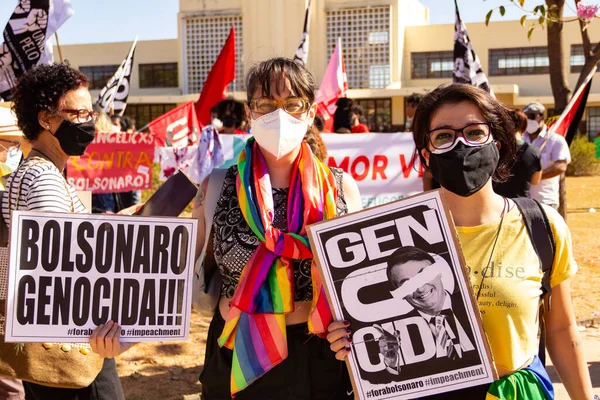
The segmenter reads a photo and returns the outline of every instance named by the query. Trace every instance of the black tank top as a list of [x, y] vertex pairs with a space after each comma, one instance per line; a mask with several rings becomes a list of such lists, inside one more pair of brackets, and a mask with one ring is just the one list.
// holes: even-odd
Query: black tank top
[[[213, 222], [213, 241], [214, 257], [222, 277], [221, 295], [232, 299], [239, 280], [242, 270], [260, 243], [246, 222], [239, 206], [236, 188], [237, 166], [233, 166], [227, 170], [220, 196], [216, 206]], [[294, 301], [312, 301], [311, 258], [293, 262], [294, 274]], [[284, 232], [287, 226], [287, 208], [288, 188], [273, 188], [273, 197], [275, 212], [273, 225]], [[336, 202], [336, 212], [338, 216], [348, 212], [343, 190], [343, 171], [336, 168], [330, 168], [334, 175], [338, 194]]]

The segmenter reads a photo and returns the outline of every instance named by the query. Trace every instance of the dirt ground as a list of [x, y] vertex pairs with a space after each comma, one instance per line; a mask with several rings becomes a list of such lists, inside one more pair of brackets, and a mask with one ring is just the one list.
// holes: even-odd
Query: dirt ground
[[[203, 363], [207, 330], [209, 321], [194, 312], [191, 321], [190, 339], [186, 342], [150, 343], [140, 344], [118, 358], [118, 369], [127, 400], [181, 400], [183, 396], [199, 393], [201, 389], [198, 379]], [[573, 280], [572, 290], [575, 312], [578, 319], [600, 318], [600, 275], [596, 270], [600, 265], [600, 247], [597, 242], [600, 238], [600, 176], [596, 177], [579, 177], [567, 179], [567, 197], [568, 210], [567, 221], [571, 231], [575, 258], [580, 268], [579, 272]]]

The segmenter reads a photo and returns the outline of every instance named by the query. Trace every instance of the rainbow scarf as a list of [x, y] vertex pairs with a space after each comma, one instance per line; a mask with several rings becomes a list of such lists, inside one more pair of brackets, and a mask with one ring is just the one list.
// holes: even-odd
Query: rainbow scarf
[[550, 379], [544, 367], [539, 358], [536, 355], [533, 362], [528, 366], [512, 374], [499, 379], [491, 384], [485, 400], [554, 400], [554, 390]]
[[[264, 158], [253, 138], [250, 138], [238, 161], [237, 193], [241, 210], [248, 225], [261, 242], [242, 271], [238, 286], [231, 302], [224, 329], [218, 341], [219, 345], [233, 350], [231, 381], [231, 391], [232, 397], [284, 360], [288, 354], [286, 332], [286, 314], [294, 312], [294, 281], [293, 260], [313, 258], [306, 232], [307, 225], [334, 217], [336, 212], [335, 203], [337, 192], [333, 175], [327, 167], [314, 157], [308, 145], [304, 142], [292, 168], [287, 207], [287, 234], [272, 226], [275, 213], [270, 179]], [[319, 274], [314, 264], [311, 273], [313, 285], [313, 299], [308, 324], [309, 332], [324, 336], [332, 317]]]

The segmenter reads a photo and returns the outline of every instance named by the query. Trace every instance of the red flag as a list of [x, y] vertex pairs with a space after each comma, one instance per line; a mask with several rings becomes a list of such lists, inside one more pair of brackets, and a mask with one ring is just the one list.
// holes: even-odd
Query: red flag
[[583, 83], [572, 97], [566, 108], [556, 122], [549, 127], [549, 132], [556, 133], [564, 137], [569, 145], [571, 143], [577, 131], [584, 112], [591, 85], [592, 78], [596, 71], [597, 66], [594, 67]]
[[232, 26], [230, 33], [218, 57], [204, 83], [198, 102], [195, 104], [196, 112], [199, 121], [202, 126], [210, 124], [211, 120], [210, 109], [225, 98], [227, 87], [235, 78], [235, 64], [236, 60], [235, 55], [235, 28]]
[[333, 129], [333, 116], [337, 107], [335, 104], [340, 97], [345, 97], [348, 87], [346, 71], [342, 53], [341, 43], [341, 39], [338, 38], [336, 46], [328, 65], [319, 90], [316, 100], [318, 107], [318, 113], [323, 117], [325, 124], [325, 131], [330, 133]]
[[193, 101], [190, 101], [162, 115], [149, 123], [148, 128], [150, 132], [154, 137], [155, 146], [160, 147], [173, 147], [180, 148], [192, 145], [197, 142], [200, 130]]

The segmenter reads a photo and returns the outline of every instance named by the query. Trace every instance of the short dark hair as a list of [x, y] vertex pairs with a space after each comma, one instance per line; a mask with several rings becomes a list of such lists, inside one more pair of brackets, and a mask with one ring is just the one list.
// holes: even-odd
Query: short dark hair
[[423, 164], [427, 168], [425, 161], [421, 153], [421, 149], [428, 149], [428, 134], [432, 117], [436, 111], [444, 105], [465, 102], [470, 102], [479, 108], [486, 121], [490, 123], [494, 139], [501, 143], [499, 163], [492, 177], [496, 181], [503, 181], [508, 177], [516, 155], [517, 149], [514, 126], [509, 110], [486, 91], [467, 84], [454, 83], [444, 85], [427, 94], [419, 104], [415, 113], [413, 127], [413, 136], [416, 148]]
[[[247, 75], [246, 82], [248, 102], [252, 99], [256, 90], [268, 96], [272, 97], [271, 88], [271, 82], [277, 82], [283, 78], [288, 78], [290, 82], [291, 88], [295, 95], [301, 97], [308, 99], [311, 104], [315, 99], [315, 81], [313, 75], [303, 66], [295, 62], [291, 59], [282, 57], [276, 57], [256, 64], [251, 68]], [[277, 85], [275, 90], [279, 91], [280, 89]]]
[[522, 133], [526, 131], [528, 123], [528, 119], [526, 114], [520, 110], [516, 109], [511, 109], [510, 111], [516, 131], [520, 132]]
[[241, 126], [242, 122], [247, 120], [245, 111], [243, 103], [236, 100], [232, 98], [227, 98], [227, 99], [220, 101], [213, 109], [218, 118], [222, 120], [222, 117], [228, 112], [237, 119], [236, 128], [238, 128]]
[[359, 104], [354, 104], [351, 108], [352, 113], [357, 114], [355, 115], [362, 116], [363, 114], [363, 110], [362, 106], [358, 105]]
[[336, 102], [337, 107], [334, 113], [333, 129], [336, 133], [342, 129], [347, 129], [349, 133], [352, 129], [353, 115], [353, 111], [352, 111], [354, 104], [353, 100], [345, 97], [340, 97]]
[[42, 110], [57, 113], [60, 101], [67, 92], [88, 86], [88, 78], [79, 71], [72, 68], [66, 63], [55, 63], [48, 65], [40, 65], [26, 72], [18, 81], [12, 97], [13, 104], [12, 108], [17, 118], [19, 127], [27, 140], [32, 141], [37, 139], [42, 130], [37, 117]]
[[132, 117], [126, 116], [122, 116], [120, 121], [121, 129], [122, 131], [126, 131], [130, 129], [134, 129], [136, 126], [136, 122], [134, 118]]
[[313, 127], [320, 133], [321, 132], [323, 132], [325, 123], [323, 118], [322, 116], [317, 114], [314, 119], [313, 123]]
[[416, 107], [420, 103], [423, 98], [423, 96], [422, 94], [414, 93], [409, 96], [406, 99], [407, 104], [410, 104]]
[[388, 266], [386, 271], [388, 280], [396, 290], [398, 287], [392, 280], [392, 269], [395, 267], [400, 266], [410, 261], [427, 261], [434, 265], [435, 260], [430, 254], [423, 250], [413, 246], [405, 246], [398, 249], [392, 253], [389, 257], [387, 261]]

